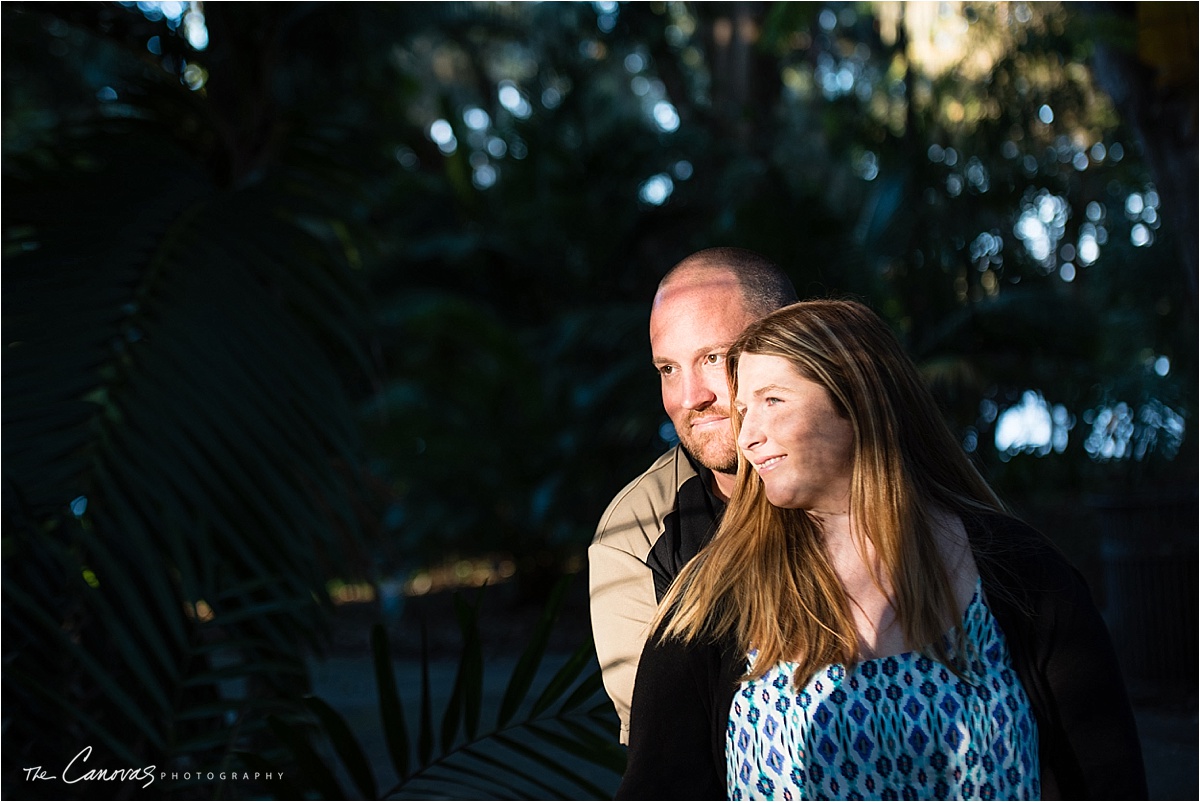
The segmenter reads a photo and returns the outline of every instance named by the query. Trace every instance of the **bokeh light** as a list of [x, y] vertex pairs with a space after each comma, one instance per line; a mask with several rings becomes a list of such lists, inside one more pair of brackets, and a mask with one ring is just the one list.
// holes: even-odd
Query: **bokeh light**
[[680, 119], [678, 113], [673, 105], [665, 101], [660, 101], [655, 103], [652, 112], [654, 121], [659, 130], [669, 133], [678, 130], [680, 123]]
[[645, 203], [656, 206], [663, 205], [674, 191], [674, 183], [666, 173], [659, 173], [646, 180], [639, 189], [639, 198]]
[[475, 131], [483, 131], [487, 129], [490, 124], [490, 117], [486, 111], [478, 107], [471, 106], [463, 110], [463, 120], [467, 127]]
[[1069, 208], [1065, 199], [1046, 190], [1040, 190], [1033, 198], [1025, 200], [1022, 204], [1022, 210], [1014, 229], [1015, 235], [1022, 240], [1030, 256], [1045, 268], [1052, 269], [1054, 265], [1054, 255], [1057, 250], [1059, 242], [1064, 235], [1069, 213]]
[[1064, 405], [1058, 404], [1051, 406], [1039, 391], [1025, 390], [1019, 402], [998, 415], [994, 438], [996, 449], [1003, 461], [1023, 452], [1043, 457], [1052, 452], [1063, 453], [1068, 443], [1068, 435], [1075, 422]]
[[1174, 457], [1182, 444], [1186, 428], [1184, 417], [1158, 399], [1151, 399], [1136, 409], [1124, 401], [1091, 410], [1085, 417], [1085, 422], [1091, 421], [1091, 430], [1084, 444], [1085, 451], [1091, 459], [1100, 462], [1130, 460], [1141, 461], [1157, 450], [1169, 459]]
[[526, 119], [532, 114], [532, 108], [520, 90], [514, 82], [506, 79], [500, 82], [498, 89], [498, 100], [502, 106], [519, 119]]
[[428, 136], [437, 146], [442, 153], [448, 155], [454, 153], [457, 148], [457, 139], [449, 122], [444, 119], [438, 119], [430, 124], [428, 131]]

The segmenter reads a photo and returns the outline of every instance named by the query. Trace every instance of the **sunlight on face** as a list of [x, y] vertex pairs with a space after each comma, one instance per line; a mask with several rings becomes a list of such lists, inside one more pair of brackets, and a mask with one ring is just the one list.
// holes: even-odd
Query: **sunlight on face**
[[741, 291], [732, 275], [709, 270], [698, 280], [681, 280], [662, 289], [656, 297], [651, 316], [650, 332], [654, 364], [660, 375], [663, 404], [683, 447], [706, 468], [728, 474], [736, 472], [737, 458], [730, 420], [730, 405], [725, 367], [725, 353], [734, 340], [753, 319], [741, 301]]
[[738, 389], [736, 407], [742, 418], [738, 447], [762, 480], [768, 500], [775, 506], [831, 513], [842, 513], [848, 510], [854, 438], [851, 423], [840, 415], [829, 394], [823, 387], [801, 376], [786, 359], [777, 356], [743, 354], [738, 364]]

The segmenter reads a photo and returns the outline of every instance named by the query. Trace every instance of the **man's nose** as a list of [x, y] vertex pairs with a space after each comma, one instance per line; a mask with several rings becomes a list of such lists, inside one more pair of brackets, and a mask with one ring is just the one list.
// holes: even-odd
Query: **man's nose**
[[700, 374], [696, 372], [689, 372], [684, 378], [683, 396], [681, 402], [683, 407], [692, 410], [701, 410], [713, 404], [717, 398], [716, 394]]

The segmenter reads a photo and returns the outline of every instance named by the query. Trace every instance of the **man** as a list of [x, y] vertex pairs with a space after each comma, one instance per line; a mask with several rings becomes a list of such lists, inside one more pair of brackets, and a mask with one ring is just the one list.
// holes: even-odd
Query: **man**
[[683, 565], [695, 555], [712, 534], [734, 484], [738, 459], [730, 419], [730, 401], [724, 362], [725, 351], [749, 323], [798, 298], [789, 279], [776, 265], [755, 252], [733, 248], [712, 248], [692, 254], [670, 270], [660, 283], [651, 309], [650, 334], [653, 362], [660, 376], [663, 404], [680, 441], [617, 495], [603, 515], [588, 553], [592, 625], [603, 681], [621, 720], [620, 742], [627, 743], [630, 707], [637, 664], [659, 601]]

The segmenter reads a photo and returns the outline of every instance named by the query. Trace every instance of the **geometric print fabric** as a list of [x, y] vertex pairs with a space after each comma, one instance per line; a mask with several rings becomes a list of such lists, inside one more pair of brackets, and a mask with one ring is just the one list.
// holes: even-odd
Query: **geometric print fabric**
[[966, 681], [936, 660], [918, 651], [860, 662], [850, 671], [838, 663], [819, 670], [798, 693], [791, 682], [795, 663], [781, 662], [760, 679], [743, 682], [731, 705], [726, 737], [727, 785], [729, 799], [1038, 799], [1041, 793], [1036, 725], [1027, 695], [1013, 669], [1006, 642], [984, 598], [980, 581], [962, 621], [972, 658]]

